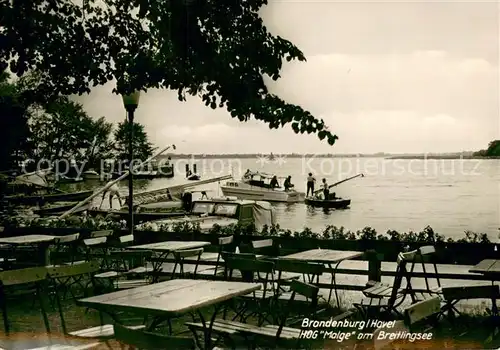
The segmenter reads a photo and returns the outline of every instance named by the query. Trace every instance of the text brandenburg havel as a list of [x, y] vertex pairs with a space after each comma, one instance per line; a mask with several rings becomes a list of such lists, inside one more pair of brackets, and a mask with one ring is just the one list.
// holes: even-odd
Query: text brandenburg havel
[[367, 321], [358, 321], [342, 320], [338, 321], [331, 318], [328, 320], [313, 320], [306, 318], [304, 318], [301, 324], [302, 328], [345, 328], [362, 330], [366, 328], [385, 328], [390, 329], [394, 327], [397, 321], [384, 321], [376, 319], [371, 319]]

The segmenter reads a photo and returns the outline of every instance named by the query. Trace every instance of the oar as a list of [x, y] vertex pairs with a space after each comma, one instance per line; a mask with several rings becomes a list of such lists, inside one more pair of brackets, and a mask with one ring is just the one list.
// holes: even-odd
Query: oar
[[[364, 177], [364, 175], [362, 174], [358, 174], [356, 175], [351, 177], [340, 181], [328, 186], [329, 189], [340, 184], [350, 180], [362, 176], [360, 177]], [[324, 190], [323, 189], [319, 189], [314, 192], [315, 194], [320, 192]]]
[[[68, 211], [67, 211], [60, 216], [57, 219], [61, 219], [71, 214], [84, 205], [100, 194], [104, 191], [107, 190], [116, 183], [125, 178], [129, 175], [129, 171], [127, 171], [115, 180], [109, 183], [94, 193], [86, 199], [80, 202], [74, 207]], [[139, 168], [143, 165], [148, 163], [172, 147], [175, 149], [175, 145], [172, 145], [165, 148], [161, 151], [149, 158], [143, 162], [133, 167], [132, 172]]]

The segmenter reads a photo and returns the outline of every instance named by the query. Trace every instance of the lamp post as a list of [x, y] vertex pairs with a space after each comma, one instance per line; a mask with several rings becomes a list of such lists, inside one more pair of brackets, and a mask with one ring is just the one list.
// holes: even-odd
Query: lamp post
[[133, 138], [134, 134], [133, 130], [134, 122], [134, 113], [137, 108], [139, 103], [140, 93], [138, 90], [128, 95], [122, 95], [123, 103], [125, 108], [127, 112], [128, 121], [129, 125], [129, 149], [128, 153], [129, 159], [128, 165], [129, 171], [128, 182], [129, 196], [128, 194], [129, 201], [128, 205], [129, 215], [129, 233], [133, 234], [134, 221], [133, 218], [133, 174], [132, 170], [133, 152]]

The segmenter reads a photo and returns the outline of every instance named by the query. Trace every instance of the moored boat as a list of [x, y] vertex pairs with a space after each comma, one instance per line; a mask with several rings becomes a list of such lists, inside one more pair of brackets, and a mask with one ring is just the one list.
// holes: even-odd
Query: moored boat
[[[159, 211], [152, 211], [134, 212], [134, 223], [140, 223], [162, 219], [172, 218], [177, 217], [182, 217], [186, 215], [186, 212], [182, 211], [179, 206], [178, 211], [167, 211], [163, 212]], [[127, 210], [111, 210], [93, 209], [88, 210], [88, 215], [93, 216], [101, 216], [106, 217], [108, 216], [115, 217], [120, 220], [126, 220], [129, 218], [129, 214]]]
[[83, 171], [82, 177], [86, 180], [97, 180], [101, 179], [101, 175], [97, 172], [93, 170], [89, 170], [84, 172]]
[[39, 195], [28, 196], [22, 195], [18, 195], [6, 196], [5, 200], [12, 204], [17, 204], [34, 205], [38, 203], [68, 202], [74, 201], [78, 201], [83, 200], [92, 195], [93, 191], [89, 190], [90, 191], [83, 191], [68, 193], [58, 193]]
[[76, 183], [82, 182], [84, 179], [80, 177], [69, 177], [64, 175], [60, 175], [56, 178], [56, 182], [59, 184], [63, 184]]
[[[69, 210], [74, 207], [77, 203], [78, 202], [71, 202], [67, 203], [63, 202], [57, 203], [50, 204], [42, 207], [33, 211], [36, 214], [41, 216], [45, 216], [56, 215], [61, 214]], [[88, 209], [89, 208], [89, 204], [88, 204], [81, 207], [74, 212], [75, 213], [79, 213], [84, 211]]]
[[221, 227], [225, 227], [238, 224], [244, 225], [253, 223], [257, 230], [261, 230], [265, 224], [270, 227], [276, 223], [276, 214], [270, 203], [261, 201], [255, 201], [241, 200], [226, 198], [213, 198], [193, 201], [191, 209], [189, 213], [181, 217], [154, 221], [138, 225], [138, 229], [157, 231], [161, 228], [164, 230], [172, 230], [175, 225], [187, 223], [200, 225], [201, 232], [207, 232], [215, 225]]
[[272, 188], [269, 182], [275, 175], [248, 171], [247, 172], [240, 181], [228, 181], [225, 185], [221, 186], [222, 193], [226, 196], [233, 196], [240, 199], [255, 200], [274, 202], [283, 202], [292, 203], [303, 202], [306, 193], [297, 191], [292, 188], [287, 191], [282, 187], [280, 186]]

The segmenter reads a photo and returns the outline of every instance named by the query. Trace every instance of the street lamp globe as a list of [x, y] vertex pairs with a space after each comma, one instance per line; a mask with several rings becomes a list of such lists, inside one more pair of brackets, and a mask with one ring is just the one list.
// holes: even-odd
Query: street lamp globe
[[130, 94], [126, 95], [122, 95], [122, 98], [124, 106], [127, 111], [134, 110], [138, 107], [140, 96], [140, 91], [135, 91]]

